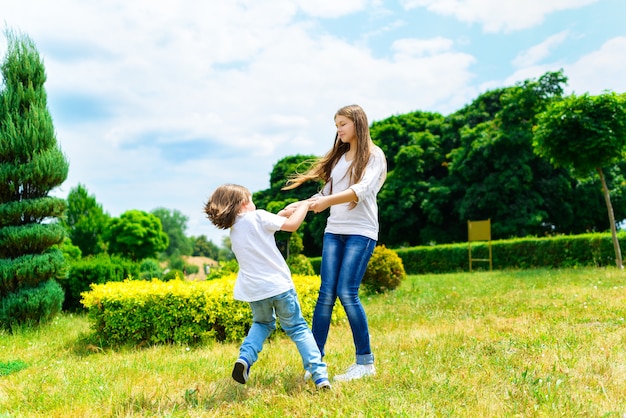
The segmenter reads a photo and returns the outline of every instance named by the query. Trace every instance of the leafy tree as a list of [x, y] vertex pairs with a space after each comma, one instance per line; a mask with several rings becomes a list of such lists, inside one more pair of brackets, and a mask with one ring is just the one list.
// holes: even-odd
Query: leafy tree
[[158, 253], [166, 249], [168, 245], [168, 236], [162, 229], [160, 220], [157, 216], [140, 210], [130, 210], [125, 212], [118, 218], [111, 219], [108, 226], [105, 238], [108, 242], [109, 250], [110, 254], [117, 254], [129, 258], [134, 261], [138, 261], [147, 258], [155, 258]]
[[492, 219], [492, 231], [494, 238], [504, 238], [540, 234], [553, 229], [553, 225], [558, 223], [554, 213], [549, 213], [547, 203], [558, 199], [562, 202], [569, 200], [569, 179], [565, 170], [555, 171], [548, 162], [534, 154], [532, 146], [532, 130], [537, 114], [562, 93], [562, 85], [566, 80], [560, 72], [547, 74], [536, 80], [528, 80], [499, 92], [500, 106], [491, 120], [486, 120], [474, 126], [463, 127], [460, 131], [460, 146], [451, 153], [450, 172], [451, 179], [450, 183], [458, 196], [456, 210], [459, 231], [466, 230], [465, 224], [468, 219]]
[[175, 254], [179, 256], [191, 255], [193, 251], [192, 242], [185, 234], [187, 227], [188, 217], [178, 210], [171, 210], [160, 207], [151, 211], [151, 213], [160, 219], [163, 231], [166, 233], [169, 239], [169, 244], [164, 252], [167, 257], [170, 257]]
[[73, 244], [80, 248], [83, 256], [93, 255], [106, 252], [106, 246], [103, 239], [103, 235], [111, 216], [104, 212], [101, 205], [97, 203], [95, 196], [89, 195], [85, 185], [79, 184], [78, 186], [70, 190], [67, 200], [67, 206], [62, 223], [66, 228]]
[[557, 166], [571, 166], [578, 175], [586, 176], [590, 171], [596, 171], [599, 176], [605, 200], [615, 251], [617, 268], [623, 268], [621, 252], [617, 238], [614, 212], [611, 202], [610, 193], [603, 170], [623, 160], [626, 155], [626, 95], [618, 95], [613, 92], [608, 92], [597, 96], [583, 95], [572, 95], [554, 103], [546, 110], [539, 115], [533, 144], [538, 154], [544, 156]]
[[416, 111], [405, 115], [393, 116], [382, 121], [374, 122], [370, 130], [373, 140], [385, 153], [388, 164], [388, 172], [387, 179], [378, 197], [380, 212], [380, 241], [401, 245], [413, 245], [419, 242], [421, 233], [427, 224], [427, 217], [423, 205], [428, 199], [430, 185], [447, 175], [447, 170], [442, 164], [448, 151], [442, 143], [441, 130], [443, 116], [433, 113]]
[[201, 235], [197, 237], [191, 237], [191, 241], [193, 242], [193, 249], [192, 256], [201, 256], [210, 258], [214, 260], [218, 260], [219, 252], [219, 247], [209, 240], [207, 238], [205, 235]]
[[51, 221], [63, 215], [64, 200], [48, 196], [50, 191], [64, 182], [67, 177], [69, 167], [66, 159], [57, 144], [52, 119], [47, 107], [47, 97], [44, 85], [46, 78], [45, 69], [34, 43], [30, 38], [7, 31], [8, 49], [1, 68], [5, 88], [0, 93], [0, 327], [8, 328], [25, 323], [39, 323], [47, 321], [60, 311], [64, 297], [62, 288], [54, 279], [60, 275], [65, 264], [62, 252], [59, 247], [65, 236], [64, 228], [57, 223]]
[[[380, 243], [390, 247], [466, 241], [467, 237], [467, 220], [491, 218], [493, 239], [521, 236], [588, 232], [608, 229], [603, 193], [595, 184], [591, 172], [584, 176], [574, 175], [572, 168], [555, 166], [546, 158], [533, 151], [533, 128], [537, 123], [537, 116], [553, 102], [561, 99], [567, 78], [559, 71], [546, 73], [537, 80], [527, 80], [514, 86], [488, 91], [460, 110], [446, 117], [435, 113], [417, 111], [374, 122], [370, 129], [374, 142], [382, 148], [388, 159], [388, 177], [378, 197], [380, 212]], [[307, 197], [315, 193], [319, 185], [307, 184], [310, 190], [297, 189], [287, 192], [280, 190], [289, 174], [306, 169], [305, 162], [313, 156], [294, 156], [281, 159], [272, 171], [269, 189], [254, 194], [256, 205], [275, 212], [291, 201]], [[605, 169], [606, 184], [611, 193], [616, 220], [626, 219], [626, 160]], [[309, 216], [301, 229], [305, 254], [309, 256], [319, 255], [327, 212]]]

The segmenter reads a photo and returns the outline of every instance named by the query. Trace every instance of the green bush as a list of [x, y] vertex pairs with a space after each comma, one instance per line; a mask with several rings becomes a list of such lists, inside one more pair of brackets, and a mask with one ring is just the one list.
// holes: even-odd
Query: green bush
[[183, 271], [176, 269], [171, 269], [164, 274], [162, 278], [162, 281], [167, 282], [167, 281], [176, 280], [183, 280], [185, 277]]
[[197, 274], [199, 271], [199, 266], [192, 264], [186, 264], [184, 268], [184, 273], [188, 274], [186, 275], [190, 275]]
[[25, 288], [10, 294], [0, 300], [0, 326], [5, 329], [10, 330], [16, 326], [25, 325], [35, 325], [47, 322], [61, 311], [64, 298], [64, 292], [60, 285], [54, 280], [49, 280], [33, 288]]
[[120, 282], [130, 278], [140, 278], [139, 264], [117, 256], [110, 256], [106, 254], [101, 254], [93, 256], [89, 256], [71, 264], [65, 277], [58, 280], [65, 292], [65, 301], [62, 307], [66, 310], [79, 310], [83, 308], [80, 303], [81, 293], [89, 290], [91, 284], [100, 284], [113, 281]]
[[163, 276], [163, 271], [159, 263], [156, 259], [148, 258], [141, 261], [139, 266], [140, 276], [141, 280], [150, 280], [154, 278], [161, 279]]
[[304, 249], [304, 246], [302, 238], [300, 234], [296, 232], [292, 233], [290, 233], [288, 245], [289, 245], [289, 255], [296, 255], [301, 254]]
[[286, 261], [292, 274], [309, 275], [314, 275], [315, 273], [312, 265], [309, 259], [305, 255], [301, 254], [295, 255], [290, 255]]
[[239, 267], [238, 263], [235, 258], [227, 261], [220, 261], [217, 267], [211, 268], [210, 272], [206, 279], [207, 280], [214, 280], [231, 274], [232, 273], [236, 273], [239, 271]]
[[382, 293], [397, 288], [406, 276], [402, 261], [395, 251], [387, 248], [384, 245], [376, 246], [367, 267], [363, 280], [364, 290], [370, 293]]

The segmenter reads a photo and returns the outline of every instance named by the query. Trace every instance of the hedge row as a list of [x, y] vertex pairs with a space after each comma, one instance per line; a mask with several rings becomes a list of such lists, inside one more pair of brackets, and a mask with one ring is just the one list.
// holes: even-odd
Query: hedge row
[[[493, 269], [501, 270], [506, 269], [551, 268], [582, 266], [608, 266], [615, 265], [615, 255], [611, 233], [590, 233], [578, 235], [541, 238], [521, 238], [491, 241]], [[468, 243], [460, 243], [431, 246], [423, 246], [395, 249], [402, 261], [407, 274], [444, 273], [452, 272], [469, 271], [469, 258]], [[472, 258], [488, 258], [488, 242], [472, 242]], [[472, 270], [488, 270], [489, 266], [488, 262], [472, 262]], [[626, 242], [626, 232], [620, 231], [617, 235], [623, 255]], [[320, 257], [310, 258], [315, 272], [319, 274], [321, 261]]]
[[[226, 341], [242, 341], [251, 325], [251, 312], [248, 304], [233, 300], [233, 289], [236, 276], [232, 274], [219, 279], [208, 281], [195, 281], [173, 280], [166, 282], [155, 279], [151, 281], [133, 280], [92, 285], [92, 290], [83, 293], [82, 303], [88, 311], [88, 317], [98, 337], [112, 345], [135, 345], [169, 343], [194, 344], [209, 340]], [[296, 275], [293, 277], [304, 317], [310, 325], [320, 283], [319, 276], [306, 276]], [[345, 319], [345, 313], [339, 303], [333, 313], [333, 323]]]
[[77, 261], [70, 263], [66, 276], [57, 279], [65, 292], [65, 299], [63, 303], [63, 309], [66, 310], [74, 311], [82, 308], [81, 301], [81, 297], [82, 293], [89, 290], [91, 284], [101, 284], [111, 282], [121, 282], [130, 277], [135, 278], [140, 278], [140, 265], [129, 260], [116, 256], [111, 256], [104, 254], [86, 257]]

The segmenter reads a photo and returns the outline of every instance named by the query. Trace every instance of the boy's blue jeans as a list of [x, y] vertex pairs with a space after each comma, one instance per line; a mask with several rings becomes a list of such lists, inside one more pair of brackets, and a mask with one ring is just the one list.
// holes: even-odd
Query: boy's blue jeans
[[361, 235], [341, 235], [329, 233], [324, 233], [321, 267], [321, 284], [318, 298], [313, 316], [312, 331], [323, 358], [330, 326], [332, 313], [335, 302], [338, 297], [346, 313], [352, 331], [356, 354], [356, 364], [373, 364], [374, 357], [371, 351], [367, 318], [358, 295], [359, 288], [375, 246], [376, 241]]
[[258, 355], [262, 350], [263, 343], [276, 327], [276, 317], [278, 317], [282, 328], [295, 343], [302, 359], [304, 369], [310, 372], [315, 383], [328, 378], [327, 366], [323, 361], [321, 355], [311, 331], [302, 314], [296, 291], [292, 289], [279, 295], [250, 303], [253, 317], [253, 323], [240, 349], [240, 358], [244, 359], [251, 365], [258, 360]]

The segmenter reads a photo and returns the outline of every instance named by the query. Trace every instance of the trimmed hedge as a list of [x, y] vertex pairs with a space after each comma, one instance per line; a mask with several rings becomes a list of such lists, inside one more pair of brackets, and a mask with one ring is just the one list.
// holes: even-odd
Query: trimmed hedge
[[[246, 335], [253, 319], [248, 303], [233, 300], [233, 288], [237, 274], [231, 274], [221, 278], [209, 281], [195, 281], [173, 280], [166, 282], [155, 279], [151, 281], [137, 281], [111, 282], [103, 284], [93, 284], [91, 290], [83, 293], [82, 303], [88, 311], [88, 316], [98, 337], [112, 345], [135, 345], [169, 343], [192, 344], [208, 340], [227, 341], [241, 341]], [[310, 325], [320, 282], [319, 276], [306, 276], [294, 275], [293, 279], [304, 316]], [[345, 319], [345, 312], [339, 303], [333, 313], [333, 323]]]
[[139, 264], [117, 256], [110, 256], [106, 254], [101, 254], [93, 256], [89, 256], [75, 262], [71, 263], [66, 276], [58, 279], [65, 292], [65, 299], [63, 305], [63, 310], [76, 311], [82, 309], [81, 300], [82, 293], [89, 290], [92, 284], [101, 284], [109, 282], [121, 282], [131, 277], [135, 279], [140, 277]]
[[[615, 265], [615, 256], [611, 233], [591, 233], [578, 235], [537, 238], [531, 237], [491, 241], [493, 270], [539, 268], [552, 268], [582, 266], [608, 266]], [[402, 261], [407, 274], [445, 273], [452, 272], [469, 271], [469, 262], [468, 243], [434, 245], [394, 249]], [[488, 258], [488, 242], [472, 242], [472, 257]], [[623, 257], [626, 243], [626, 231], [619, 231], [618, 237]], [[316, 274], [320, 273], [321, 257], [309, 258]], [[488, 262], [473, 262], [473, 270], [489, 270]]]
[[[562, 267], [587, 266], [608, 266], [615, 265], [615, 255], [612, 240], [610, 233], [592, 233], [572, 236], [560, 236], [545, 238], [524, 238], [491, 241], [493, 269], [557, 268]], [[397, 249], [396, 251], [402, 260], [407, 274], [442, 273], [464, 271], [469, 271], [469, 264], [468, 243], [433, 246], [425, 246]], [[472, 242], [472, 257], [488, 258], [488, 242]], [[488, 262], [477, 263], [473, 262], [473, 270], [488, 270]], [[623, 255], [626, 232], [619, 232], [618, 237]]]

